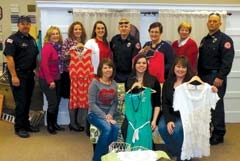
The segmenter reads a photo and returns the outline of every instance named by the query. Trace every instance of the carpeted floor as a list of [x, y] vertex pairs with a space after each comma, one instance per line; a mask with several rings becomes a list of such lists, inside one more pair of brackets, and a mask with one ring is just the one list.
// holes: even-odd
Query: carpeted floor
[[[12, 124], [4, 121], [0, 121], [0, 161], [91, 161], [92, 151], [92, 147], [87, 136], [86, 136], [84, 132], [79, 133], [71, 132], [67, 128], [64, 132], [60, 132], [56, 135], [49, 135], [45, 127], [41, 127], [41, 132], [37, 133], [32, 133], [30, 138], [24, 139], [17, 137], [14, 133]], [[239, 135], [240, 124], [227, 124], [227, 134], [225, 138], [225, 143], [215, 146], [211, 146], [211, 156], [199, 159], [195, 158], [194, 157], [193, 161], [236, 161], [240, 160], [239, 158], [240, 140], [240, 133]]]

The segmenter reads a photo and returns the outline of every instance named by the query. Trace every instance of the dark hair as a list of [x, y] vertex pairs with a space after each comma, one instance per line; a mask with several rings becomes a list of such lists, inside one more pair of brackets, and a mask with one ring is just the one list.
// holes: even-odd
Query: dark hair
[[[133, 60], [132, 72], [135, 76], [136, 74], [136, 68], [135, 67], [139, 59], [144, 58], [146, 59], [146, 63], [147, 62], [147, 58], [145, 54], [139, 54], [135, 56]], [[148, 69], [148, 63], [147, 65], [147, 71]]]
[[113, 79], [115, 75], [116, 71], [113, 61], [109, 58], [105, 58], [101, 60], [98, 66], [97, 73], [97, 75], [100, 79], [103, 75], [102, 70], [103, 69], [103, 65], [108, 65], [108, 66], [113, 68], [113, 73], [111, 79]]
[[96, 21], [93, 28], [91, 38], [96, 38], [96, 34], [95, 29], [96, 31], [97, 24], [102, 24], [104, 26], [105, 30], [105, 32], [103, 36], [103, 40], [106, 45], [108, 45], [107, 37], [108, 35], [107, 28], [104, 22], [99, 20], [100, 21]]
[[182, 66], [187, 68], [187, 72], [185, 77], [183, 81], [184, 82], [189, 81], [193, 75], [192, 72], [191, 66], [189, 61], [187, 57], [183, 56], [179, 56], [177, 57], [176, 57], [169, 72], [168, 79], [168, 80], [175, 81], [176, 81], [176, 75], [174, 71], [174, 69], [177, 64], [181, 64]]
[[159, 22], [155, 22], [151, 24], [150, 25], [148, 31], [149, 33], [151, 29], [154, 28], [159, 27], [159, 32], [162, 33], [163, 31], [163, 27], [161, 23]]
[[[134, 58], [133, 63], [132, 72], [128, 79], [127, 84], [126, 82], [125, 87], [127, 90], [130, 89], [133, 84], [133, 83], [137, 81], [136, 71], [136, 67], [135, 69], [137, 63], [139, 59], [144, 58], [145, 58], [147, 62], [147, 58], [145, 54], [139, 54]], [[143, 79], [143, 85], [147, 87], [154, 87], [155, 80], [156, 81], [158, 80], [148, 72], [148, 62], [147, 64], [147, 68], [144, 74]]]
[[82, 33], [80, 39], [81, 37], [81, 42], [84, 44], [86, 40], [86, 32], [84, 27], [82, 23], [78, 21], [74, 21], [76, 22], [73, 22], [70, 26], [68, 30], [68, 37], [72, 39], [74, 39], [74, 32], [73, 34], [74, 30], [74, 26], [76, 25], [80, 25], [82, 30]]

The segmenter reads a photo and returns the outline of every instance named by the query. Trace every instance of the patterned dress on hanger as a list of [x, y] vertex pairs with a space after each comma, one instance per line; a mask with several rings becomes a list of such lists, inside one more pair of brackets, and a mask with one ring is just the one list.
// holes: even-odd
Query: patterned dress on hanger
[[89, 108], [88, 99], [88, 89], [91, 82], [94, 76], [94, 71], [91, 59], [91, 50], [87, 49], [80, 49], [74, 48], [70, 50], [70, 56], [69, 73], [71, 82], [70, 85], [70, 94], [69, 107], [70, 109], [85, 108]]
[[150, 124], [152, 114], [151, 95], [151, 88], [147, 88], [142, 91], [138, 93], [127, 93], [125, 96], [125, 111], [127, 119], [129, 124], [128, 125], [126, 141], [127, 143], [131, 144], [132, 147], [141, 146], [146, 148], [150, 150], [152, 150], [152, 135], [151, 122]]

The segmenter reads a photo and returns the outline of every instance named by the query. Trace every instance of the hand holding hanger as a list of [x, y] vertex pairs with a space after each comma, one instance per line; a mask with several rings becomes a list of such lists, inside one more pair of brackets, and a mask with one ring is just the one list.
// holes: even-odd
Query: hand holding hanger
[[[132, 91], [133, 89], [137, 87], [138, 88], [145, 88], [143, 89], [148, 88], [148, 87], [143, 86], [142, 83], [138, 82], [135, 82], [132, 86], [126, 93], [128, 93]], [[152, 89], [151, 90], [152, 93], [156, 93], [156, 90]]]
[[155, 52], [150, 46], [146, 46], [140, 50], [139, 53], [140, 54], [145, 54], [149, 51]]

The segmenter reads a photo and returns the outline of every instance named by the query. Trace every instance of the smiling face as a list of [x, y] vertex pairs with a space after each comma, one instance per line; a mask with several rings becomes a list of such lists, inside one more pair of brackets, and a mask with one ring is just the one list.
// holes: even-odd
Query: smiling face
[[76, 39], [80, 39], [82, 34], [82, 29], [81, 25], [77, 24], [73, 27], [73, 34], [75, 38]]
[[179, 35], [181, 40], [183, 40], [189, 37], [190, 33], [189, 28], [185, 27], [181, 27], [179, 30]]
[[103, 39], [105, 32], [105, 26], [103, 24], [100, 23], [96, 24], [95, 34], [96, 32], [96, 38], [101, 39]]
[[146, 72], [147, 68], [147, 59], [143, 57], [143, 58], [138, 59], [136, 63], [135, 68], [137, 73], [142, 74]]
[[153, 27], [155, 28], [151, 28], [149, 31], [149, 35], [152, 42], [158, 42], [160, 39], [161, 35], [160, 28], [158, 27]]
[[113, 67], [110, 66], [106, 64], [103, 64], [102, 71], [102, 77], [104, 78], [111, 79], [111, 78], [113, 74]]
[[58, 30], [57, 29], [53, 29], [51, 34], [49, 38], [49, 41], [54, 43], [58, 43], [60, 40], [60, 34]]
[[187, 67], [182, 65], [183, 64], [180, 63], [176, 64], [174, 68], [174, 72], [176, 76], [176, 78], [185, 78], [185, 77], [187, 73]]

